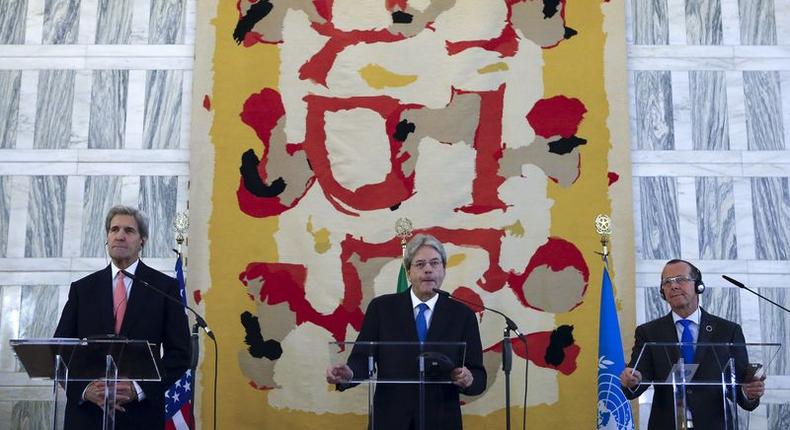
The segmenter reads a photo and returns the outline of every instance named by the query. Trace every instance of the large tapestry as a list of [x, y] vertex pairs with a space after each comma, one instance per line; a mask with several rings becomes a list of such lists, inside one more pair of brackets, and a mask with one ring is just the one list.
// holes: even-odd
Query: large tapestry
[[[584, 0], [230, 0], [199, 3], [191, 175], [190, 287], [219, 338], [219, 421], [227, 428], [365, 428], [368, 392], [361, 387], [340, 393], [325, 383], [325, 367], [335, 359], [329, 341], [354, 341], [371, 298], [396, 291], [402, 248], [394, 227], [398, 218], [409, 218], [416, 233], [431, 233], [447, 245], [448, 263], [444, 289], [468, 301], [506, 312], [527, 335], [529, 348], [515, 341], [512, 379], [513, 425], [520, 425], [525, 368], [529, 364], [528, 426], [589, 429], [596, 421], [597, 324], [602, 267], [593, 219], [602, 212], [615, 219], [615, 285], [631, 287], [633, 276], [626, 98], [624, 14], [622, 1]], [[483, 395], [461, 398], [466, 429], [498, 428], [504, 420], [504, 383], [500, 355], [504, 322], [499, 316], [474, 306], [480, 325], [489, 384]], [[200, 370], [199, 418], [206, 429], [212, 418], [213, 353], [205, 347]], [[633, 297], [620, 288], [624, 333], [633, 329]]]

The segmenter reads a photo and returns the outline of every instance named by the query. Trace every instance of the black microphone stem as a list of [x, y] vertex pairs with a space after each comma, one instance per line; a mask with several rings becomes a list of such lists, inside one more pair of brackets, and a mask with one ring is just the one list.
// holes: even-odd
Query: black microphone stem
[[213, 331], [208, 326], [206, 322], [196, 311], [186, 304], [179, 300], [173, 297], [142, 279], [138, 278], [134, 275], [124, 270], [120, 270], [124, 275], [134, 281], [138, 281], [147, 287], [169, 300], [177, 303], [189, 311], [194, 315], [196, 322], [206, 333], [212, 340], [216, 340]]
[[[505, 377], [505, 399], [506, 421], [506, 429], [510, 430], [511, 426], [510, 395], [510, 374], [512, 367], [512, 354], [511, 331], [515, 333], [519, 339], [521, 339], [525, 347], [525, 356], [528, 351], [528, 345], [525, 337], [519, 330], [515, 322], [502, 312], [485, 306], [462, 299], [438, 288], [433, 288], [434, 292], [464, 304], [472, 306], [479, 307], [497, 314], [503, 317], [506, 323], [503, 333], [502, 349], [501, 353], [502, 357], [502, 366]], [[525, 400], [524, 411], [526, 414], [526, 397], [528, 378], [525, 382]], [[529, 364], [528, 359], [525, 359], [526, 363], [525, 368], [525, 375], [528, 374], [528, 368]], [[526, 420], [524, 416], [524, 421], [523, 426], [526, 427]]]
[[786, 312], [790, 313], [790, 310], [768, 298], [753, 290], [749, 288], [744, 284], [726, 275], [722, 275], [722, 278], [726, 280], [739, 288], [745, 289], [755, 295], [764, 300], [785, 311]]

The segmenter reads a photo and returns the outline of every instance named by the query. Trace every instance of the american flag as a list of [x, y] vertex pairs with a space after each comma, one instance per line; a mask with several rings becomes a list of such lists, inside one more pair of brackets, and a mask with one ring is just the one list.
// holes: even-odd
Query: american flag
[[[165, 430], [191, 430], [195, 427], [192, 422], [192, 416], [191, 412], [192, 408], [191, 400], [193, 391], [193, 377], [191, 369], [185, 372], [168, 390], [165, 394], [165, 413], [166, 419]], [[182, 301], [186, 306], [186, 295], [181, 254], [179, 253], [175, 266], [176, 277], [179, 283], [180, 295]]]

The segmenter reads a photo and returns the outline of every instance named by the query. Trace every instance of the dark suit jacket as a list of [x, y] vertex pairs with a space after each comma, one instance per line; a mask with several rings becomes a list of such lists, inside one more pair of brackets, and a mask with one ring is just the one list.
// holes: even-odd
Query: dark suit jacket
[[[125, 405], [126, 412], [116, 412], [116, 429], [164, 429], [164, 392], [188, 369], [190, 356], [188, 321], [183, 307], [169, 300], [135, 280], [132, 285], [120, 336], [136, 340], [146, 340], [164, 347], [160, 370], [162, 382], [138, 382], [146, 396], [144, 400]], [[55, 337], [78, 338], [107, 335], [114, 333], [113, 300], [111, 266], [101, 270], [71, 284], [68, 298], [55, 333]], [[102, 410], [94, 404], [80, 400], [87, 383], [74, 381], [68, 384], [65, 428], [74, 430], [101, 429]], [[134, 277], [144, 280], [175, 298], [179, 299], [178, 284], [176, 280], [139, 262]], [[158, 346], [153, 352], [159, 352]]]
[[[465, 366], [471, 371], [474, 378], [473, 384], [463, 391], [455, 384], [430, 384], [426, 386], [426, 428], [433, 430], [462, 430], [462, 423], [459, 393], [474, 395], [482, 393], [486, 386], [486, 373], [482, 360], [482, 350], [478, 324], [474, 313], [466, 306], [440, 295], [433, 312], [426, 342], [466, 342]], [[367, 309], [357, 341], [400, 342], [418, 342], [413, 309], [409, 290], [402, 293], [381, 296], [372, 300]], [[378, 383], [376, 389], [374, 404], [374, 420], [376, 430], [398, 430], [417, 429], [419, 405], [418, 386], [414, 384], [390, 384]], [[415, 346], [414, 351], [390, 348], [386, 351], [380, 349], [376, 357], [379, 379], [418, 374], [416, 355], [418, 351]], [[356, 349], [349, 358], [348, 364], [357, 376], [367, 374], [367, 355]], [[464, 357], [450, 357], [460, 363]], [[350, 387], [341, 385], [340, 390]]]
[[[702, 387], [687, 387], [687, 402], [692, 413], [695, 429], [723, 429], [724, 408], [721, 386]], [[692, 380], [719, 380], [723, 365], [729, 357], [735, 357], [736, 380], [742, 381], [748, 362], [748, 355], [744, 348], [696, 348], [695, 361], [699, 366]], [[710, 314], [701, 309], [698, 343], [745, 343], [741, 327], [737, 324]], [[635, 334], [635, 342], [628, 367], [633, 367], [645, 342], [678, 342], [676, 327], [671, 313], [637, 327]], [[648, 430], [674, 429], [674, 397], [671, 385], [656, 385], [649, 422]], [[644, 381], [657, 380], [665, 380], [669, 374], [672, 365], [678, 361], [680, 355], [676, 349], [667, 354], [665, 349], [653, 348], [650, 353], [645, 353], [636, 368], [641, 372]], [[739, 386], [737, 390], [737, 402], [745, 409], [751, 411], [759, 405], [759, 400], [750, 401], [743, 394]], [[636, 398], [648, 388], [650, 384], [642, 384], [635, 391], [622, 387], [626, 397], [630, 399]]]

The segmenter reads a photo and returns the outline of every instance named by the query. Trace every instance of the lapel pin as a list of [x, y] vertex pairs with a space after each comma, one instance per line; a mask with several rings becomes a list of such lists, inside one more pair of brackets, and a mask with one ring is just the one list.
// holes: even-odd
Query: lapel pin
[[711, 332], [713, 331], [713, 327], [710, 325], [706, 325], [705, 330], [710, 333]]

